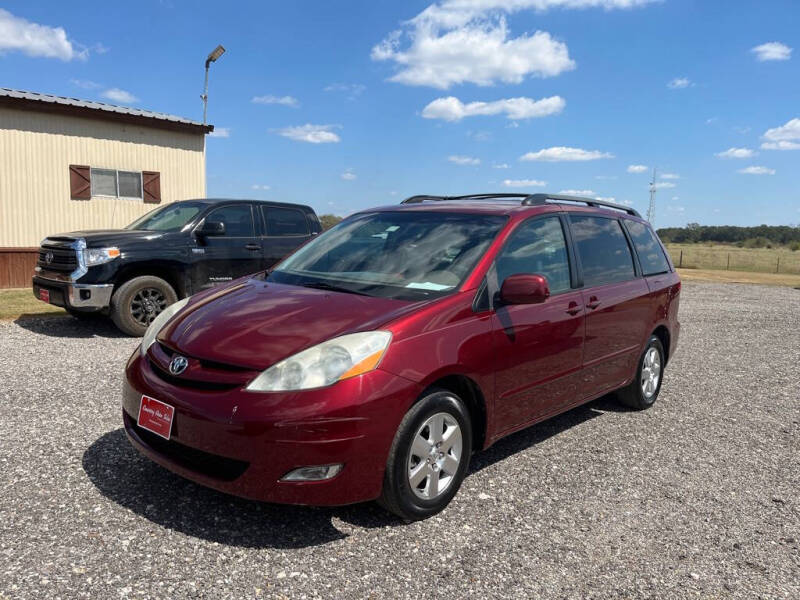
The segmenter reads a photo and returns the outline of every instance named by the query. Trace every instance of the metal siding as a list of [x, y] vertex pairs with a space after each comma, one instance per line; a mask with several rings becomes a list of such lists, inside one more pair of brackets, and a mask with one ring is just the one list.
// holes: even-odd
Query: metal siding
[[0, 108], [0, 247], [36, 246], [47, 235], [76, 230], [122, 227], [157, 206], [139, 201], [94, 197], [88, 201], [70, 200], [69, 164], [78, 164], [132, 171], [157, 171], [161, 173], [161, 204], [178, 200], [205, 196], [205, 136], [60, 115]]

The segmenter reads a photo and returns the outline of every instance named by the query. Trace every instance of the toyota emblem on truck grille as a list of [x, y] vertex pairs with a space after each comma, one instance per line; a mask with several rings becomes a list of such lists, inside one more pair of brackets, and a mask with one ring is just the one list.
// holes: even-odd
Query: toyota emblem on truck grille
[[51, 264], [54, 258], [54, 254], [52, 252], [48, 251], [45, 255], [44, 259], [46, 264]]
[[188, 360], [185, 356], [176, 355], [172, 360], [169, 365], [169, 370], [171, 374], [175, 375], [179, 375], [185, 371], [188, 366]]

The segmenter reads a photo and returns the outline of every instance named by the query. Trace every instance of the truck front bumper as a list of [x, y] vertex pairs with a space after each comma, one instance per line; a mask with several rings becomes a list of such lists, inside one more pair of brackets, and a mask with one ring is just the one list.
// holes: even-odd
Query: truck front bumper
[[38, 299], [42, 299], [41, 290], [46, 290], [49, 295], [49, 303], [66, 308], [89, 312], [96, 312], [109, 307], [113, 290], [113, 284], [84, 284], [57, 280], [34, 275], [32, 285], [34, 296]]

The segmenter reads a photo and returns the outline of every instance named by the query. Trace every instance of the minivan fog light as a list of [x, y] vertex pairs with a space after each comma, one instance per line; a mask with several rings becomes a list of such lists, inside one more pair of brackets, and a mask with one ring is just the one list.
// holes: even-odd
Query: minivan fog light
[[281, 481], [320, 481], [330, 479], [337, 475], [343, 468], [343, 464], [330, 464], [332, 465], [308, 466], [295, 469], [289, 472], [281, 478]]

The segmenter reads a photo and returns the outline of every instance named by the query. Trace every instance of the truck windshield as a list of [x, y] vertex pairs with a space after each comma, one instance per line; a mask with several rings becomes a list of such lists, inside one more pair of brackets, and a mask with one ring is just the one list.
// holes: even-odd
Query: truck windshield
[[413, 211], [363, 213], [347, 219], [303, 247], [280, 264], [268, 276], [267, 281], [399, 299], [417, 300], [437, 297], [452, 293], [465, 279], [507, 220], [503, 216]]
[[178, 203], [166, 205], [148, 213], [127, 226], [125, 229], [168, 232], [181, 230], [186, 225], [203, 209], [205, 205], [199, 202], [181, 202]]

